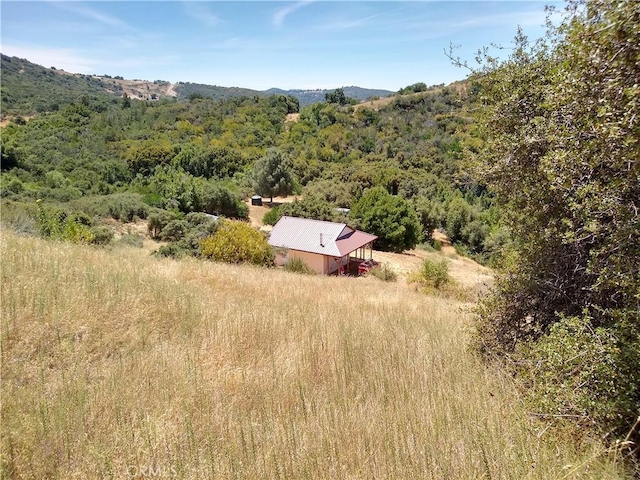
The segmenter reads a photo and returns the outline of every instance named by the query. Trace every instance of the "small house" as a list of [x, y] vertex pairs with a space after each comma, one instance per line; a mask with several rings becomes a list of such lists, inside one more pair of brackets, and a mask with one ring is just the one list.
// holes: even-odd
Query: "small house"
[[272, 246], [280, 250], [276, 257], [276, 264], [281, 266], [287, 263], [290, 259], [298, 258], [314, 271], [321, 274], [338, 274], [349, 269], [352, 264], [358, 264], [364, 261], [372, 259], [373, 243], [377, 236], [356, 230], [343, 223], [338, 223], [293, 217], [283, 216], [272, 229], [268, 242]]

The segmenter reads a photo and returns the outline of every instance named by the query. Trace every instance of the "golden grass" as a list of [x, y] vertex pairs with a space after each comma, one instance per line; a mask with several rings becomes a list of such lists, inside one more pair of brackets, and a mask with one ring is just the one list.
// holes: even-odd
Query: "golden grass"
[[509, 379], [482, 364], [467, 348], [467, 315], [452, 302], [410, 291], [405, 285], [366, 279], [312, 277], [256, 268], [151, 258], [138, 249], [103, 251], [87, 247], [21, 238], [4, 232], [2, 240], [2, 475], [7, 478], [370, 478], [428, 479], [517, 478], [618, 478], [617, 468], [595, 443], [579, 450], [554, 438], [527, 417]]

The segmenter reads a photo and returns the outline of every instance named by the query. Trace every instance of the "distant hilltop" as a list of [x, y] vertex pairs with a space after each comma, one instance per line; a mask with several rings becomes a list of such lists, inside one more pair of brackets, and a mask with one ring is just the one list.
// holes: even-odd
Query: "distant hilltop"
[[[146, 100], [159, 100], [163, 98], [189, 99], [195, 96], [222, 99], [245, 96], [291, 95], [299, 100], [301, 108], [325, 100], [325, 94], [336, 89], [296, 89], [286, 90], [275, 88], [262, 91], [238, 87], [227, 87], [187, 82], [172, 83], [164, 80], [155, 80], [125, 79], [121, 76], [78, 74], [64, 71], [53, 66], [47, 67], [35, 64], [27, 60], [2, 54], [1, 60], [3, 90], [2, 103], [2, 111], [6, 113], [22, 113], [54, 110], [57, 103], [65, 103], [66, 97], [78, 95], [96, 95], [127, 96], [133, 99]], [[370, 89], [353, 86], [344, 86], [343, 91], [346, 96], [362, 101], [377, 97], [385, 97], [395, 92], [382, 89]]]
[[[282, 94], [294, 96], [300, 101], [300, 106], [303, 107], [313, 103], [320, 102], [325, 100], [325, 94], [333, 91], [336, 89], [328, 89], [308, 90], [298, 89], [284, 90], [272, 88], [264, 92], [268, 94]], [[386, 97], [396, 92], [382, 89], [371, 89], [354, 86], [343, 86], [342, 88], [346, 97], [349, 97], [361, 101], [367, 100], [376, 97]]]

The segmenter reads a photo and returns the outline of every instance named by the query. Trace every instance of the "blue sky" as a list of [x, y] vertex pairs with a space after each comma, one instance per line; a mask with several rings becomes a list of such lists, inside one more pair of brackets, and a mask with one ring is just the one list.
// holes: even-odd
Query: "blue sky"
[[120, 75], [130, 79], [185, 81], [225, 86], [236, 86], [263, 90], [269, 88], [333, 88], [352, 85], [393, 90], [418, 82], [430, 84], [448, 83], [466, 77], [466, 72], [452, 66], [444, 53], [451, 43], [460, 46], [456, 54], [472, 61], [478, 48], [494, 43], [508, 46], [519, 24], [530, 38], [542, 36], [545, 17], [545, 1], [351, 1], [300, 1], [296, 2], [264, 1], [181, 1], [103, 2], [3, 1], [1, 5], [1, 51], [48, 67], [53, 66], [77, 73]]

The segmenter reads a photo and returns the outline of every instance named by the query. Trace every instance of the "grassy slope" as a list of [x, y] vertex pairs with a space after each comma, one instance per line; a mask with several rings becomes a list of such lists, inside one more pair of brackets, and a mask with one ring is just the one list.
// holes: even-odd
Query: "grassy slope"
[[529, 422], [509, 380], [486, 368], [467, 349], [466, 316], [456, 304], [414, 293], [403, 284], [384, 284], [373, 279], [306, 277], [284, 272], [193, 261], [156, 260], [137, 250], [108, 251], [2, 235], [2, 470], [10, 478], [125, 478], [148, 465], [180, 478], [616, 478], [615, 468], [590, 445], [579, 453]]
[[81, 77], [37, 65], [23, 59], [2, 55], [1, 60], [2, 77], [1, 98], [1, 110], [3, 114], [14, 115], [30, 115], [38, 112], [51, 111], [56, 106], [61, 107], [72, 102], [79, 102], [84, 95], [95, 97], [109, 98], [108, 92], [109, 84], [98, 77], [85, 76]]

